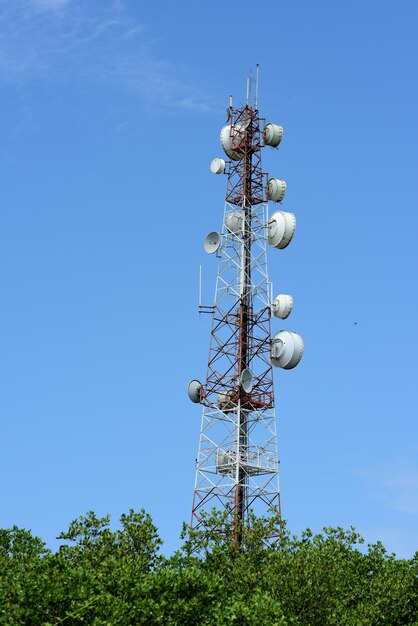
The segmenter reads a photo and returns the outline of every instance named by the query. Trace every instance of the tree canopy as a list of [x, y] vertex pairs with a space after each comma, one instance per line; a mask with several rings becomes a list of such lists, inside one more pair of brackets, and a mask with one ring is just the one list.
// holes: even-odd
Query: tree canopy
[[364, 548], [362, 539], [354, 529], [326, 528], [317, 535], [306, 529], [299, 538], [282, 528], [276, 541], [266, 541], [278, 527], [278, 518], [251, 518], [244, 532], [244, 548], [235, 549], [229, 537], [216, 532], [220, 514], [215, 512], [205, 518], [201, 528], [191, 534], [186, 527], [183, 532], [184, 546], [171, 557], [160, 555], [161, 540], [149, 514], [132, 510], [120, 517], [120, 528], [112, 530], [109, 516], [100, 519], [92, 512], [72, 522], [59, 537], [63, 543], [55, 553], [49, 550], [42, 540], [17, 527], [0, 530], [0, 626], [70, 626], [74, 625], [105, 626], [165, 625], [314, 626], [418, 626], [418, 553], [411, 559], [399, 559], [388, 553], [380, 542]]

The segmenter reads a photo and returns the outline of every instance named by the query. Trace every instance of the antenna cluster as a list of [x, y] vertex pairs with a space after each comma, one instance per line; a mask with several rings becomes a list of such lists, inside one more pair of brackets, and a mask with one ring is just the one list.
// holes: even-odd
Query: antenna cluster
[[247, 83], [247, 98], [245, 106], [234, 109], [231, 96], [226, 125], [220, 131], [220, 141], [225, 157], [215, 157], [210, 164], [211, 173], [228, 176], [222, 230], [209, 232], [204, 242], [204, 250], [218, 258], [218, 272], [214, 305], [200, 308], [200, 312], [208, 313], [213, 317], [206, 382], [191, 381], [188, 391], [190, 399], [203, 407], [192, 514], [192, 527], [201, 525], [201, 511], [216, 505], [226, 509], [234, 532], [234, 542], [241, 544], [242, 528], [250, 508], [256, 512], [272, 508], [280, 509], [277, 442], [272, 368], [293, 369], [303, 357], [304, 343], [299, 333], [283, 330], [271, 335], [270, 318], [287, 319], [293, 308], [293, 297], [287, 294], [280, 294], [273, 298], [267, 271], [267, 245], [283, 250], [291, 243], [296, 229], [296, 218], [292, 212], [276, 210], [268, 217], [269, 202], [281, 204], [287, 192], [286, 181], [270, 177], [262, 170], [261, 153], [266, 146], [277, 149], [283, 139], [283, 126], [266, 122], [258, 113], [258, 65], [254, 106], [248, 104], [251, 97], [251, 77]]

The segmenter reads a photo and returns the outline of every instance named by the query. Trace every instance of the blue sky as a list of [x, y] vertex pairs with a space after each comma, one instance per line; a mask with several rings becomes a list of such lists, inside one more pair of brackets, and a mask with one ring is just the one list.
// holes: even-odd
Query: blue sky
[[17, 525], [30, 528], [54, 547], [56, 535], [74, 518], [90, 510], [117, 517], [130, 508], [145, 507], [154, 517], [169, 553], [177, 546], [182, 520], [189, 520], [201, 411], [187, 400], [186, 387], [190, 378], [204, 378], [209, 342], [209, 319], [197, 316], [198, 266], [203, 265], [205, 300], [211, 302], [216, 272], [214, 260], [202, 251], [204, 234], [221, 227], [226, 179], [210, 175], [209, 161], [220, 154], [219, 135], [229, 94], [242, 103], [249, 68], [260, 62], [260, 110], [267, 119], [285, 126], [281, 151], [266, 153], [264, 169], [289, 183], [284, 208], [297, 214], [297, 233], [287, 251], [270, 250], [269, 268], [276, 292], [293, 293], [296, 307], [285, 325], [305, 338], [305, 356], [296, 370], [275, 372], [283, 512], [292, 530], [355, 525], [368, 541], [380, 540], [400, 556], [410, 556], [418, 547], [418, 435], [416, 381], [417, 163], [417, 6], [415, 1], [289, 2], [230, 2], [227, 10], [212, 2], [144, 2], [129, 0], [0, 0], [0, 281], [1, 299], [0, 348], [1, 526]]

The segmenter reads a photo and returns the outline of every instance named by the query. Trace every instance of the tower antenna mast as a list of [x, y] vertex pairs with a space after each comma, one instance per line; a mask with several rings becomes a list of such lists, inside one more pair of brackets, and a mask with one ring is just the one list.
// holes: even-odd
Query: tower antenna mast
[[286, 191], [285, 180], [269, 178], [262, 168], [261, 154], [264, 147], [277, 148], [282, 141], [283, 127], [266, 122], [258, 113], [258, 82], [259, 68], [257, 64], [255, 103], [251, 105], [248, 78], [246, 106], [234, 109], [231, 96], [227, 124], [222, 128], [220, 138], [226, 158], [213, 158], [210, 168], [213, 173], [227, 175], [227, 183], [222, 232], [210, 232], [204, 243], [204, 250], [219, 259], [214, 305], [200, 307], [200, 312], [210, 313], [212, 325], [206, 381], [192, 380], [187, 393], [192, 401], [203, 405], [191, 522], [192, 528], [204, 528], [205, 513], [216, 507], [225, 513], [223, 527], [216, 530], [232, 537], [235, 545], [243, 547], [244, 531], [250, 509], [258, 516], [273, 510], [280, 514], [279, 468], [272, 366], [293, 369], [301, 360], [304, 348], [303, 340], [298, 333], [282, 330], [271, 336], [270, 321], [272, 317], [287, 319], [293, 307], [293, 298], [287, 294], [280, 294], [273, 299], [267, 268], [267, 244], [279, 250], [287, 247], [293, 238], [296, 224], [295, 214], [281, 210], [281, 206], [268, 217], [268, 202], [282, 204]]

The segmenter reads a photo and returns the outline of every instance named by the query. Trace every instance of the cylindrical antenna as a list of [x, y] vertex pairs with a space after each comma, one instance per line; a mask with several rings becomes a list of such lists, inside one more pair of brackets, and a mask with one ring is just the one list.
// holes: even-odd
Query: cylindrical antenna
[[231, 94], [229, 97], [229, 106], [232, 111], [233, 105], [233, 97]]
[[250, 80], [251, 79], [247, 78], [247, 86], [246, 101], [247, 106], [249, 102], [249, 84]]
[[256, 83], [255, 94], [254, 107], [257, 111], [258, 107], [258, 93], [259, 75], [259, 64], [256, 64]]
[[202, 267], [203, 266], [199, 265], [199, 292], [198, 307], [199, 313], [200, 313], [202, 302]]

